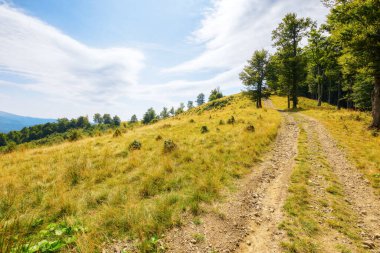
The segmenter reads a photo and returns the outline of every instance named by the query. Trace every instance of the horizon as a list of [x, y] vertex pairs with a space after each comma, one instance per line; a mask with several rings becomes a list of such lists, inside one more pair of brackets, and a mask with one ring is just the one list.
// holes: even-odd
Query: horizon
[[0, 1], [0, 41], [2, 45], [0, 52], [0, 110], [29, 117], [50, 118], [75, 118], [82, 115], [92, 116], [96, 113], [118, 115], [123, 120], [128, 120], [134, 113], [140, 118], [145, 111], [152, 106], [158, 112], [163, 107], [178, 107], [180, 102], [194, 101], [197, 95], [202, 92], [207, 96], [212, 88], [219, 87], [226, 96], [241, 91], [242, 87], [238, 74], [254, 50], [264, 48], [272, 52], [271, 32], [287, 12], [294, 12], [301, 17], [309, 16], [320, 24], [324, 22], [328, 10], [319, 0], [307, 1], [282, 1], [222, 0], [218, 1], [194, 0], [172, 4], [169, 0], [157, 2], [151, 0], [135, 2], [131, 1], [112, 0], [105, 4], [99, 1], [44, 1], [33, 2], [22, 0]]

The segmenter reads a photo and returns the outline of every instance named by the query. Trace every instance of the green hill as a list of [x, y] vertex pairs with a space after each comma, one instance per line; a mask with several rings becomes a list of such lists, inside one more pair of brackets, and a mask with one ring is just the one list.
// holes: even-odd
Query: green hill
[[96, 252], [101, 250], [104, 244], [113, 239], [130, 240], [140, 247], [140, 251], [148, 251], [155, 247], [154, 238], [158, 238], [169, 227], [180, 225], [183, 215], [199, 215], [202, 211], [202, 204], [216, 201], [222, 197], [223, 191], [232, 189], [235, 181], [250, 171], [252, 167], [275, 137], [281, 120], [279, 113], [271, 109], [256, 109], [253, 102], [240, 94], [220, 99], [192, 109], [177, 116], [146, 126], [137, 126], [131, 129], [120, 128], [121, 136], [110, 134], [42, 148], [19, 150], [2, 156], [0, 160], [0, 177], [3, 183], [0, 184], [0, 219], [2, 226], [0, 240], [0, 248], [3, 252], [21, 245], [29, 244], [29, 249], [52, 248], [68, 249], [75, 247], [82, 252]]

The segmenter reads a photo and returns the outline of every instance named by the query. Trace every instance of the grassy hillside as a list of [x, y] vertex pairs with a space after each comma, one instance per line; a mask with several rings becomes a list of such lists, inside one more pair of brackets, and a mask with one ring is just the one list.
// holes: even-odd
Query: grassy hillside
[[[349, 157], [364, 174], [379, 195], [380, 193], [380, 133], [375, 131], [368, 130], [367, 127], [370, 125], [371, 119], [370, 113], [343, 109], [337, 111], [335, 107], [325, 103], [320, 107], [316, 106], [317, 102], [313, 100], [305, 98], [300, 98], [299, 105], [299, 109], [305, 114], [313, 117], [322, 122], [332, 135], [345, 150], [347, 150]], [[285, 97], [275, 96], [271, 98], [276, 107], [280, 109], [286, 109], [287, 106]]]
[[[73, 246], [82, 252], [98, 252], [102, 247], [102, 243], [106, 243], [113, 239], [126, 239], [135, 240], [142, 251], [152, 251], [156, 246], [156, 239], [169, 227], [181, 224], [181, 217], [186, 213], [197, 215], [202, 212], [202, 203], [208, 203], [220, 199], [224, 190], [230, 189], [236, 179], [249, 172], [253, 165], [275, 137], [281, 118], [277, 111], [269, 109], [254, 109], [254, 103], [239, 94], [218, 100], [193, 109], [173, 118], [163, 120], [155, 124], [127, 130], [121, 128], [122, 136], [115, 137], [111, 134], [70, 143], [65, 143], [50, 147], [22, 150], [0, 156], [0, 251], [5, 251], [14, 245], [27, 243], [35, 248], [41, 247], [67, 250]], [[132, 150], [128, 147], [135, 140], [141, 143], [141, 149]], [[163, 149], [167, 140], [167, 150]]]

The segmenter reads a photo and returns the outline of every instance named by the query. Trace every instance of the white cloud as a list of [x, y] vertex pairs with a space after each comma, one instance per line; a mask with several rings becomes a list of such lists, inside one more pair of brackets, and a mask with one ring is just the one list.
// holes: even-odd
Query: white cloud
[[[133, 48], [115, 48], [99, 49], [89, 47], [71, 38], [55, 28], [6, 4], [0, 4], [0, 79], [3, 74], [21, 77], [23, 81], [8, 79], [0, 81], [0, 86], [11, 86], [45, 93], [51, 98], [64, 104], [71, 100], [81, 101], [81, 108], [87, 107], [92, 110], [115, 109], [117, 113], [124, 108], [134, 111], [142, 111], [154, 104], [170, 106], [193, 98], [200, 92], [208, 92], [219, 85], [223, 91], [232, 90], [238, 91], [243, 88], [238, 78], [238, 74], [254, 50], [265, 48], [271, 50], [271, 33], [287, 12], [294, 12], [303, 17], [308, 16], [322, 24], [328, 11], [319, 0], [212, 0], [212, 7], [205, 12], [199, 28], [190, 35], [189, 42], [205, 49], [187, 61], [166, 69], [154, 76], [158, 82], [154, 84], [140, 83], [139, 78], [140, 72], [145, 66], [145, 57], [141, 51]], [[164, 82], [160, 78], [167, 80], [173, 75], [182, 79]], [[103, 106], [107, 101], [116, 101], [114, 105]], [[199, 80], [205, 71], [208, 77], [203, 80]], [[94, 106], [92, 102], [101, 102]], [[68, 107], [62, 106], [66, 112]], [[166, 54], [172, 54], [169, 49]], [[138, 105], [136, 101], [143, 101]]]
[[105, 101], [105, 97], [109, 101], [119, 96], [125, 95], [129, 88], [137, 84], [139, 72], [144, 66], [144, 56], [142, 52], [131, 48], [115, 48], [99, 49], [89, 47], [71, 38], [55, 28], [6, 4], [0, 4], [0, 72], [15, 79], [23, 79], [22, 88], [38, 91], [52, 96], [66, 99], [84, 101]]
[[214, 0], [212, 8], [206, 11], [205, 16], [199, 29], [193, 32], [191, 37], [191, 41], [202, 45], [206, 48], [201, 54], [190, 60], [173, 67], [163, 70], [166, 72], [188, 72], [204, 70], [224, 70], [233, 68], [244, 63], [255, 50], [263, 48], [271, 49], [271, 33], [281, 21], [287, 12], [295, 12], [301, 17], [310, 17], [320, 23], [324, 21], [328, 10], [322, 5], [321, 0], [265, 0]]

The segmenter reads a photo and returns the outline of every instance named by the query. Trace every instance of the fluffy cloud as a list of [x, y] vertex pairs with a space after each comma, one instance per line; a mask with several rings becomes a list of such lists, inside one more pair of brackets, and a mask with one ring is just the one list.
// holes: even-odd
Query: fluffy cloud
[[303, 17], [307, 16], [321, 23], [325, 20], [327, 10], [322, 4], [320, 0], [269, 0], [265, 1], [259, 0], [214, 0], [212, 8], [206, 11], [204, 19], [202, 20], [200, 28], [194, 31], [190, 39], [195, 43], [203, 45], [205, 49], [201, 54], [190, 60], [165, 70], [167, 72], [188, 72], [210, 70], [222, 70], [231, 69], [243, 64], [253, 51], [262, 48], [271, 49], [271, 32], [288, 12], [294, 12]]
[[[192, 46], [204, 48], [201, 52], [189, 60], [156, 73], [149, 73], [158, 83], [141, 83], [139, 76], [143, 69], [146, 73], [144, 54], [140, 51], [132, 48], [112, 48], [100, 49], [87, 46], [71, 38], [55, 28], [6, 4], [0, 4], [0, 80], [0, 86], [37, 91], [45, 94], [62, 104], [67, 104], [74, 100], [84, 106], [98, 110], [104, 108], [104, 104], [115, 100], [117, 104], [107, 104], [107, 110], [118, 112], [124, 108], [134, 111], [142, 111], [151, 106], [173, 105], [193, 98], [200, 92], [206, 92], [218, 86], [227, 93], [241, 90], [242, 86], [238, 78], [238, 74], [254, 50], [264, 48], [271, 50], [271, 33], [287, 12], [294, 12], [303, 17], [308, 16], [322, 24], [328, 11], [319, 0], [212, 0], [211, 8], [206, 10], [198, 28], [189, 35], [188, 41]], [[169, 50], [165, 53], [175, 57], [177, 56]], [[161, 80], [172, 80], [167, 82]]]
[[99, 49], [86, 46], [64, 34], [53, 27], [6, 4], [0, 4], [0, 73], [14, 81], [15, 85], [19, 85], [23, 88], [42, 92], [54, 97], [83, 101], [100, 101], [105, 99], [109, 101], [121, 95], [125, 95], [130, 88], [137, 85], [139, 72], [144, 66], [144, 55], [140, 51], [129, 48], [115, 48]]

